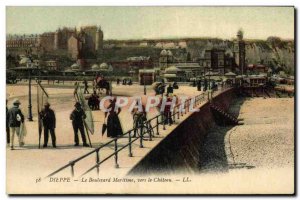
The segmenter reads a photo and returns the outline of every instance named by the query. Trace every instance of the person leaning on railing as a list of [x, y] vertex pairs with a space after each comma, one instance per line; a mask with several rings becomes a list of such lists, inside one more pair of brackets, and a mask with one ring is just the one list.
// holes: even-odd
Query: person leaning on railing
[[[142, 104], [142, 112], [141, 110], [140, 112], [138, 108], [134, 108], [131, 113], [133, 117], [133, 125], [134, 133], [133, 137], [137, 137], [136, 136], [138, 130], [137, 129], [144, 124], [145, 121], [147, 121], [146, 110], [145, 112], [145, 108]], [[136, 102], [136, 105], [138, 105], [138, 102]]]

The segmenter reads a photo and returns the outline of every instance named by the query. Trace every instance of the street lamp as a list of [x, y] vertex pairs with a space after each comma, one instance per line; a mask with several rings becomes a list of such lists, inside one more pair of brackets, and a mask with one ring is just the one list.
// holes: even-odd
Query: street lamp
[[211, 85], [210, 80], [211, 76], [210, 78], [211, 74], [211, 68], [209, 68], [208, 77], [209, 78], [208, 83], [208, 98], [211, 99], [212, 97]]
[[210, 80], [211, 73], [211, 69], [210, 68], [208, 73], [209, 77], [208, 85], [209, 91], [211, 89]]
[[28, 80], [29, 78], [28, 82], [29, 92], [28, 97], [29, 95], [28, 100], [28, 121], [33, 121], [32, 116], [32, 111], [31, 96], [31, 62], [29, 62], [31, 61], [27, 62], [28, 76]]
[[144, 71], [143, 76], [144, 90], [144, 95], [146, 95], [146, 91], [145, 78], [145, 72], [146, 74], [145, 68], [145, 64], [144, 66]]

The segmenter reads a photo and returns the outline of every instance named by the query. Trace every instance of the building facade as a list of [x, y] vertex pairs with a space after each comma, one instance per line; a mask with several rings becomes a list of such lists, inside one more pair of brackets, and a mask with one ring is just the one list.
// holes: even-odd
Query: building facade
[[[69, 27], [60, 28], [53, 32], [46, 32], [41, 34], [21, 35], [7, 35], [6, 42], [6, 47], [8, 50], [12, 50], [20, 48], [32, 48], [33, 52], [38, 51], [41, 53], [50, 53], [58, 50], [67, 51], [69, 48], [69, 40], [72, 36], [77, 37], [80, 35], [82, 36], [84, 32], [85, 37], [90, 37], [88, 47], [93, 51], [97, 52], [101, 52], [103, 47], [103, 32], [100, 26], [84, 26], [77, 30], [75, 26], [75, 28], [67, 28]], [[70, 48], [77, 48], [75, 45]]]

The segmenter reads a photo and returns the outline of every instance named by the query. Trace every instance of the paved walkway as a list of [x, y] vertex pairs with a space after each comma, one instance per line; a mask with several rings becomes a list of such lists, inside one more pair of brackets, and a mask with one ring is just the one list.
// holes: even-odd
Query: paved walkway
[[[50, 96], [51, 107], [55, 110], [57, 121], [56, 135], [57, 139], [57, 149], [51, 148], [51, 140], [49, 137], [48, 149], [37, 149], [38, 140], [38, 136], [36, 116], [36, 90], [34, 86], [32, 92], [33, 114], [34, 122], [26, 122], [28, 134], [25, 139], [26, 145], [24, 148], [17, 148], [13, 151], [7, 149], [7, 172], [8, 180], [13, 180], [16, 178], [22, 177], [30, 180], [34, 180], [38, 177], [44, 177], [74, 159], [92, 150], [92, 148], [74, 147], [73, 144], [74, 137], [71, 124], [69, 117], [74, 104], [73, 93], [73, 89], [55, 88], [46, 88]], [[118, 175], [125, 175], [132, 166], [136, 163], [144, 156], [168, 134], [176, 127], [176, 125], [190, 115], [187, 114], [171, 126], [166, 126], [166, 130], [162, 131], [162, 125], [159, 130], [160, 135], [154, 138], [153, 141], [144, 141], [144, 148], [139, 148], [139, 140], [134, 143], [132, 151], [134, 156], [129, 158], [127, 148], [120, 152], [119, 157], [119, 169], [115, 169], [114, 159], [113, 157], [103, 164], [100, 168], [100, 174], [108, 173]], [[100, 111], [93, 111], [95, 126], [95, 133], [90, 137], [94, 148], [111, 140], [105, 136], [101, 136], [100, 130], [104, 120], [104, 114]], [[7, 86], [7, 92], [9, 95], [9, 100], [8, 104], [10, 105], [13, 98], [18, 97], [22, 103], [21, 107], [25, 115], [27, 115], [27, 86]], [[131, 96], [138, 95], [143, 93], [143, 87], [138, 85], [128, 86], [114, 86], [114, 94]], [[75, 176], [78, 176], [95, 164], [95, 156], [91, 156], [76, 164], [75, 168]], [[132, 128], [132, 117], [125, 107], [120, 114], [121, 123], [124, 131], [128, 130]], [[186, 86], [181, 86], [179, 90], [175, 90], [175, 94], [180, 95], [194, 96], [201, 93], [192, 87]], [[100, 159], [110, 154], [114, 151], [114, 145], [112, 144], [100, 151]], [[128, 138], [123, 138], [118, 141], [119, 147], [127, 143]], [[65, 175], [70, 176], [70, 169], [65, 169], [60, 175]], [[157, 115], [157, 111], [153, 110], [148, 114], [148, 118]], [[148, 86], [147, 95], [154, 95], [154, 91]]]

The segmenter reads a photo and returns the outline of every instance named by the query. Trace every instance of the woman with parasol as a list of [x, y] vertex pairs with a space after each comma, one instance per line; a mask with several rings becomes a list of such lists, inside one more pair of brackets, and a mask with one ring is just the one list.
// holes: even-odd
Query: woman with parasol
[[[121, 111], [121, 108], [117, 107], [119, 108], [115, 109], [116, 107], [116, 98], [112, 98], [114, 99], [110, 99], [110, 103], [107, 109], [110, 111], [106, 112], [105, 113], [105, 118], [107, 117], [107, 137], [116, 137], [123, 134], [123, 132], [120, 121], [118, 116]], [[108, 117], [106, 116], [108, 115]]]

